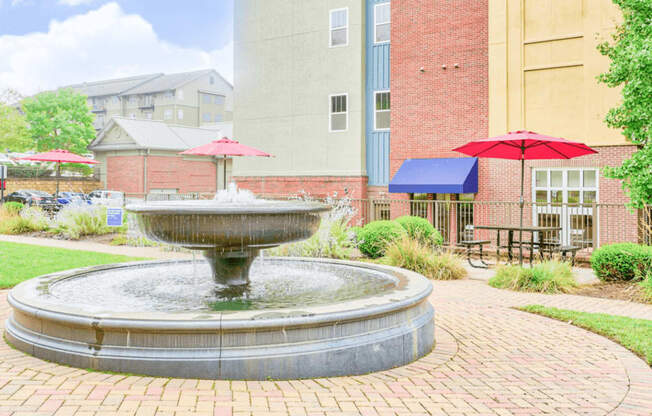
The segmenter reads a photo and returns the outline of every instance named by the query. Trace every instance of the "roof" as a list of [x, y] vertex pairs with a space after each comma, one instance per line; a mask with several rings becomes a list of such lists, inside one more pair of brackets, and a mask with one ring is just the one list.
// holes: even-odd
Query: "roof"
[[91, 82], [87, 82], [79, 84], [70, 85], [62, 88], [71, 88], [76, 91], [90, 97], [117, 95], [119, 95], [130, 89], [137, 87], [146, 82], [165, 75], [161, 73], [157, 73], [123, 78]]
[[389, 184], [389, 193], [478, 193], [478, 158], [435, 158], [433, 159], [408, 159], [404, 161], [399, 170]]
[[122, 95], [145, 94], [173, 90], [187, 83], [209, 74], [213, 73], [217, 74], [217, 72], [211, 69], [205, 70], [197, 71], [163, 75], [132, 89], [127, 91]]
[[[88, 146], [88, 150], [97, 151], [147, 149], [156, 150], [183, 151], [206, 144], [221, 137], [219, 128], [204, 128], [188, 127], [168, 124], [162, 121], [132, 119], [114, 116], [105, 128], [100, 132], [95, 140]], [[133, 144], [121, 143], [103, 145], [102, 141], [108, 132], [116, 125], [124, 130], [134, 142]]]

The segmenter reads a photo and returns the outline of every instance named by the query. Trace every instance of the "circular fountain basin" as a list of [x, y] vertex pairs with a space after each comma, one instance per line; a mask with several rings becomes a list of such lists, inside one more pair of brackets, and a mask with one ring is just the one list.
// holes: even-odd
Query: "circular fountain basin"
[[427, 298], [432, 289], [430, 282], [422, 276], [402, 269], [347, 261], [273, 258], [255, 261], [252, 268], [250, 289], [247, 294], [230, 297], [227, 286], [214, 285], [208, 265], [189, 261], [144, 262], [81, 269], [39, 277], [20, 284], [10, 292], [8, 299], [14, 311], [6, 322], [6, 339], [17, 348], [40, 358], [81, 368], [169, 377], [255, 380], [308, 378], [362, 374], [407, 364], [430, 352], [434, 343], [434, 311]]

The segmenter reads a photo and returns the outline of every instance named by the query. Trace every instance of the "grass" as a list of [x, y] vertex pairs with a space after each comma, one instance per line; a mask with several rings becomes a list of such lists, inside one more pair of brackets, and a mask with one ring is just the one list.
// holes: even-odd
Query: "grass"
[[462, 266], [462, 262], [460, 258], [449, 252], [438, 253], [433, 251], [432, 247], [425, 245], [418, 240], [405, 235], [388, 245], [385, 256], [382, 261], [386, 264], [407, 269], [421, 274], [429, 278], [437, 280], [453, 280], [465, 278], [467, 274], [466, 269]]
[[550, 261], [537, 264], [532, 268], [513, 265], [500, 267], [494, 276], [489, 280], [488, 284], [493, 287], [518, 291], [546, 293], [567, 293], [573, 290], [577, 285], [573, 275], [570, 265], [566, 263], [555, 261]]
[[604, 336], [618, 343], [643, 358], [648, 364], [652, 366], [652, 320], [636, 319], [627, 317], [596, 313], [590, 313], [546, 307], [539, 305], [529, 305], [518, 309], [528, 312], [567, 322], [590, 331]]
[[81, 251], [23, 244], [0, 242], [0, 289], [10, 288], [21, 282], [37, 276], [81, 267], [144, 260], [144, 258], [140, 258], [85, 251]]

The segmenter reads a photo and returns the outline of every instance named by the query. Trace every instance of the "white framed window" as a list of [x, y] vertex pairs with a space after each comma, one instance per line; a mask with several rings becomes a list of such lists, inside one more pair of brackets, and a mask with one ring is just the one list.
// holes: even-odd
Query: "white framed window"
[[217, 105], [224, 105], [225, 103], [225, 96], [220, 95], [216, 95], [215, 98], [215, 102], [213, 102]]
[[211, 113], [203, 113], [202, 116], [202, 121], [205, 122], [211, 122], [212, 120]]
[[173, 99], [174, 97], [174, 91], [166, 91], [164, 95], [165, 98], [168, 99]]
[[166, 109], [164, 112], [164, 120], [171, 120], [173, 116], [173, 113], [171, 109]]
[[348, 25], [349, 21], [348, 12], [348, 8], [343, 8], [337, 9], [330, 10], [329, 37], [329, 47], [342, 47], [348, 45]]
[[184, 116], [184, 111], [181, 109], [179, 109], [177, 113], [177, 119], [179, 120], [183, 120]]
[[202, 93], [202, 100], [203, 104], [211, 104], [212, 102], [212, 95], [204, 93], [203, 95]]
[[375, 4], [374, 11], [374, 43], [378, 44], [390, 42], [391, 26], [391, 6], [389, 2], [384, 3]]
[[345, 94], [334, 94], [329, 96], [329, 132], [342, 132], [348, 130], [348, 94], [344, 93]]
[[374, 124], [374, 129], [379, 131], [386, 130], [390, 129], [391, 114], [390, 93], [389, 91], [376, 91], [375, 94], [375, 101]]
[[551, 168], [549, 169], [535, 169], [533, 181], [533, 202], [537, 204], [580, 204], [584, 205], [591, 204], [598, 201], [598, 169], [594, 168]]
[[209, 79], [209, 84], [212, 85], [215, 83], [215, 79], [214, 76], [210, 76]]
[[221, 114], [216, 114], [214, 120], [215, 122], [220, 123], [218, 122], [223, 122], [223, 115]]
[[183, 101], [184, 99], [184, 91], [182, 90], [178, 90], [177, 92], [177, 96], [180, 101]]

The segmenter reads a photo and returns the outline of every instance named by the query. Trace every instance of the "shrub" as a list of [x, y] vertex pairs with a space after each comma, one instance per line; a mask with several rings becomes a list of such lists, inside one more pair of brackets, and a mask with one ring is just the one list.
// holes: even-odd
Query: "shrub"
[[2, 205], [2, 208], [7, 214], [12, 215], [19, 215], [20, 213], [24, 208], [24, 204], [23, 204], [19, 202], [7, 202]]
[[443, 243], [443, 238], [442, 236], [427, 219], [415, 216], [404, 216], [397, 219], [396, 220], [406, 231], [411, 238], [419, 240], [428, 245], [441, 246]]
[[431, 248], [418, 240], [405, 235], [389, 244], [386, 250], [386, 263], [390, 265], [407, 269], [421, 274], [427, 277], [438, 280], [452, 280], [464, 278], [467, 273], [466, 269], [462, 266], [462, 262], [460, 258], [449, 252], [438, 254], [434, 253]]
[[367, 256], [373, 258], [377, 258], [383, 256], [387, 246], [396, 240], [404, 236], [406, 233], [405, 229], [395, 221], [389, 221], [383, 220], [369, 223], [362, 228], [358, 234], [358, 247], [361, 252]]
[[13, 215], [5, 217], [0, 224], [0, 234], [7, 234], [16, 235], [39, 231], [46, 231], [49, 227], [49, 221], [47, 217], [40, 209], [34, 207], [32, 208], [24, 209], [20, 215]]
[[103, 235], [121, 231], [125, 231], [126, 226], [115, 228], [107, 226], [106, 221], [107, 209], [103, 206], [93, 206], [71, 205], [63, 208], [57, 215], [54, 221], [52, 228], [54, 232], [68, 239], [78, 239], [83, 236], [90, 235]]
[[598, 278], [605, 281], [626, 281], [631, 280], [641, 275], [645, 275], [652, 266], [652, 247], [640, 245], [632, 243], [619, 243], [604, 246], [594, 251], [591, 257], [591, 265]]
[[[353, 257], [355, 248], [355, 234], [349, 226], [350, 221], [356, 216], [356, 210], [352, 207], [350, 198], [346, 198], [335, 200], [329, 197], [325, 203], [332, 205], [332, 208], [322, 219], [319, 230], [310, 238], [306, 240], [284, 245], [268, 250], [267, 253], [273, 256], [312, 257], [344, 259], [348, 259]], [[303, 200], [312, 200], [309, 196], [303, 195]]]
[[549, 261], [534, 265], [532, 268], [513, 265], [503, 266], [498, 269], [495, 276], [490, 279], [488, 283], [492, 287], [519, 291], [547, 293], [567, 293], [578, 285], [574, 279], [571, 266], [567, 263], [555, 261]]
[[639, 284], [642, 290], [643, 301], [650, 303], [652, 303], [652, 269], [648, 269], [645, 275], [642, 275]]

